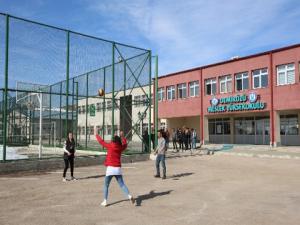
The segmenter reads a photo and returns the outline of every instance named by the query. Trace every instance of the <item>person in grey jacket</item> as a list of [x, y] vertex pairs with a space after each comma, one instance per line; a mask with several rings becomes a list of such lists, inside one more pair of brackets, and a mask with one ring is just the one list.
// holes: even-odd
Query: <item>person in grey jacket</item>
[[166, 179], [166, 167], [165, 160], [166, 146], [166, 142], [162, 135], [162, 133], [160, 130], [158, 133], [158, 143], [156, 148], [154, 152], [154, 154], [157, 154], [156, 161], [156, 175], [153, 177], [158, 178], [160, 178], [160, 162], [161, 162], [163, 170], [163, 175], [162, 179]]

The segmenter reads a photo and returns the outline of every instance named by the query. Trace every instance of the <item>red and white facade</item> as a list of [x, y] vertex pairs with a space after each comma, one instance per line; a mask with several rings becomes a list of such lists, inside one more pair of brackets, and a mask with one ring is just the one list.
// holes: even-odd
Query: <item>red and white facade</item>
[[[158, 84], [158, 116], [160, 121], [165, 120], [168, 129], [185, 126], [196, 129], [200, 141], [204, 143], [270, 144], [274, 146], [281, 145], [300, 145], [300, 134], [299, 130], [300, 112], [300, 44], [258, 54], [200, 67], [159, 77]], [[260, 104], [260, 108], [255, 106]]]

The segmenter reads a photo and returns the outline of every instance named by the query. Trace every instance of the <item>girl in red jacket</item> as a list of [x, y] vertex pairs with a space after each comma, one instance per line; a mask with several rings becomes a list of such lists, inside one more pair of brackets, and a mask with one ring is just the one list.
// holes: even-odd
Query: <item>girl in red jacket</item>
[[104, 187], [104, 199], [101, 205], [105, 207], [107, 204], [108, 193], [109, 185], [111, 181], [112, 178], [115, 177], [119, 185], [125, 194], [134, 205], [134, 198], [130, 194], [128, 189], [123, 180], [121, 168], [121, 154], [127, 147], [127, 142], [125, 138], [126, 137], [122, 137], [122, 141], [119, 136], [115, 135], [112, 141], [113, 142], [108, 143], [103, 140], [98, 134], [96, 134], [96, 138], [99, 143], [105, 148], [107, 149], [107, 155], [105, 160], [106, 172]]

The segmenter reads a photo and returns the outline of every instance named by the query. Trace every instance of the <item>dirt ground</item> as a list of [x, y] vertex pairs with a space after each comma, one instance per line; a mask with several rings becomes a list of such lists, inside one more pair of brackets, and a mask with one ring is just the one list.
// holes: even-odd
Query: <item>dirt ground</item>
[[117, 225], [140, 225], [165, 224], [180, 225], [184, 224], [207, 225], [215, 224], [226, 225], [254, 225], [299, 224], [300, 218], [299, 210], [300, 206], [300, 161], [291, 159], [271, 159], [218, 155], [203, 155], [187, 156], [182, 155], [178, 157], [167, 158], [167, 180], [154, 178], [154, 161], [149, 161], [123, 165], [124, 179], [130, 191], [137, 199], [136, 204], [132, 205], [123, 194], [114, 179], [111, 184], [108, 202], [109, 206], [105, 208], [100, 206], [101, 201], [105, 170], [104, 166], [83, 167], [75, 169], [75, 175], [80, 180], [74, 181], [62, 182], [60, 171], [38, 174], [32, 174], [0, 177], [0, 224], [7, 225], [15, 224], [45, 225], [49, 224], [64, 225], [90, 225], [94, 224]]

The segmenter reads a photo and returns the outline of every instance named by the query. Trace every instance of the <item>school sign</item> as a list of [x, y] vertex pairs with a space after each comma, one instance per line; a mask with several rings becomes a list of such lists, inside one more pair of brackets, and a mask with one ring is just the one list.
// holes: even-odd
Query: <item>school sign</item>
[[229, 112], [239, 111], [260, 110], [264, 109], [266, 107], [266, 103], [258, 101], [258, 97], [260, 97], [255, 93], [253, 92], [248, 95], [238, 95], [220, 98], [213, 97], [210, 102], [211, 104], [212, 105], [207, 108], [208, 113]]

